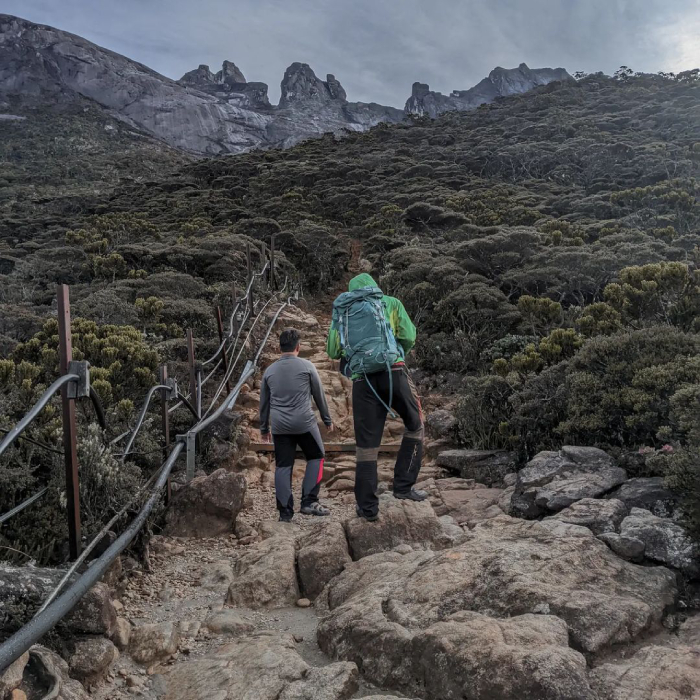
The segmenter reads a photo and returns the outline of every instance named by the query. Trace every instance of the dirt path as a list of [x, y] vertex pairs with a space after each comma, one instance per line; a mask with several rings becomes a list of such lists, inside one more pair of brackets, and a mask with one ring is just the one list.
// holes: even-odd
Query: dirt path
[[[165, 697], [167, 673], [175, 666], [205, 655], [231, 641], [231, 635], [213, 632], [206, 625], [207, 617], [223, 610], [235, 560], [257, 546], [266, 527], [274, 527], [277, 516], [274, 497], [272, 456], [250, 451], [239, 460], [234, 469], [245, 475], [248, 485], [246, 505], [239, 515], [235, 534], [207, 539], [155, 537], [151, 546], [151, 572], [145, 572], [136, 567], [130, 572], [118, 607], [120, 615], [134, 627], [150, 624], [172, 623], [180, 629], [178, 649], [168, 660], [145, 668], [123, 653], [112, 668], [106, 680], [92, 689], [91, 696], [103, 700], [137, 696], [152, 699]], [[280, 319], [279, 327], [293, 325], [303, 333], [302, 355], [312, 361], [318, 369], [326, 392], [333, 419], [340, 432], [330, 438], [321, 424], [325, 440], [336, 442], [353, 442], [351, 398], [351, 383], [337, 372], [337, 365], [325, 356], [325, 339], [330, 318], [324, 312], [317, 317], [295, 308]], [[316, 644], [317, 615], [314, 608], [293, 607], [270, 610], [236, 609], [241, 619], [255, 631], [272, 630], [294, 634], [297, 652], [311, 667], [321, 667], [331, 663]], [[320, 500], [331, 509], [330, 522], [341, 522], [354, 515], [354, 454], [330, 454], [326, 462]], [[258, 424], [259, 376], [256, 382], [242, 398], [237, 409], [244, 414], [243, 429], [247, 431], [252, 442], [259, 441]], [[399, 420], [388, 420], [383, 443], [399, 443], [404, 428]], [[393, 456], [380, 457], [379, 471], [383, 489], [393, 474]], [[314, 518], [297, 514], [291, 527], [299, 534], [315, 526]], [[383, 694], [377, 689], [362, 683], [354, 698]], [[297, 461], [294, 477], [295, 491], [299, 494], [304, 463]], [[271, 341], [263, 365], [275, 360], [276, 352]], [[435, 475], [436, 468], [427, 466], [423, 476]]]

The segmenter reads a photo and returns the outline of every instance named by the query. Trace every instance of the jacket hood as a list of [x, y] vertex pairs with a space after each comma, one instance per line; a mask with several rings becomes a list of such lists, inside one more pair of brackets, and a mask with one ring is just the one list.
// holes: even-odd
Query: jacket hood
[[365, 273], [361, 273], [350, 280], [348, 287], [348, 289], [350, 292], [366, 287], [378, 287], [375, 281], [369, 274]]

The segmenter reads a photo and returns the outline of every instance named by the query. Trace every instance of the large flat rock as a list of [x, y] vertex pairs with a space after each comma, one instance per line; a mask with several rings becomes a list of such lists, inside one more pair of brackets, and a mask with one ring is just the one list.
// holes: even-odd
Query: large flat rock
[[[567, 624], [569, 641], [575, 648], [594, 653], [612, 644], [628, 643], [659, 624], [665, 608], [676, 600], [675, 575], [664, 567], [641, 567], [620, 559], [594, 536], [568, 535], [562, 527], [558, 529], [502, 515], [477, 525], [463, 544], [441, 552], [388, 552], [363, 558], [351, 564], [327, 586], [321, 605], [329, 609], [319, 626], [318, 637], [322, 649], [333, 656], [357, 662], [369, 678], [383, 686], [415, 694], [438, 676], [446, 689], [469, 675], [463, 654], [477, 654], [477, 650], [464, 650], [465, 642], [442, 645], [440, 675], [421, 662], [427, 643], [426, 635], [435, 633], [434, 626], [449, 621], [452, 626], [466, 625], [466, 620], [454, 614], [467, 612], [498, 619], [539, 614], [555, 616]], [[579, 657], [541, 630], [541, 647], [558, 646], [557, 654], [543, 653], [520, 662], [528, 648], [502, 654], [491, 648], [483, 652], [490, 660], [481, 671], [487, 674], [494, 663], [504, 664], [503, 673], [518, 677], [521, 662], [535, 674], [550, 678], [539, 695], [517, 695], [517, 689], [504, 690], [500, 697], [486, 688], [463, 698], [540, 698], [589, 697], [587, 688], [578, 682]], [[459, 697], [443, 694], [437, 685], [428, 698]], [[557, 688], [570, 688], [572, 695], [558, 694]], [[468, 640], [473, 633], [465, 630], [463, 639]], [[492, 625], [494, 640], [501, 638]], [[522, 624], [531, 629], [528, 616]], [[558, 666], [549, 662], [556, 657]]]
[[419, 548], [440, 549], [451, 546], [455, 541], [446, 531], [428, 501], [418, 502], [396, 499], [388, 493], [380, 496], [379, 519], [373, 522], [369, 522], [362, 518], [354, 517], [345, 521], [344, 525], [351, 556], [356, 560], [380, 552], [387, 551], [404, 544]]
[[657, 646], [650, 646], [642, 649], [630, 658], [619, 663], [609, 663], [596, 668], [591, 675], [591, 683], [602, 699], [609, 700], [693, 700], [700, 697], [700, 648], [696, 647], [680, 646], [676, 648], [668, 648]]
[[177, 665], [165, 676], [166, 687], [165, 700], [348, 700], [357, 689], [358, 670], [355, 664], [344, 662], [331, 664], [321, 668], [310, 667], [297, 652], [292, 635], [269, 631], [261, 631], [238, 639], [201, 658]]
[[277, 535], [263, 541], [240, 556], [233, 565], [234, 577], [229, 587], [227, 601], [229, 605], [254, 609], [269, 609], [294, 605], [300, 596], [295, 564], [296, 550], [294, 538], [281, 535]]

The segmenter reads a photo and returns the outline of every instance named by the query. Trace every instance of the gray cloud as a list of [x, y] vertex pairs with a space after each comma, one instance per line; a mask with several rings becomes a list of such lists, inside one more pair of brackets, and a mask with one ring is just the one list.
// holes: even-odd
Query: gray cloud
[[564, 67], [571, 71], [579, 70], [611, 72], [623, 64], [642, 71], [679, 70], [700, 66], [700, 0], [351, 0], [118, 0], [0, 0], [0, 11], [70, 31], [145, 64], [174, 79], [203, 62], [216, 69], [224, 59], [235, 61], [249, 80], [268, 82], [273, 101], [279, 96], [279, 83], [286, 67], [293, 61], [308, 62], [320, 77], [333, 72], [347, 90], [350, 99], [402, 106], [416, 80], [443, 92], [471, 87], [496, 66], [512, 67], [524, 61], [532, 67]]

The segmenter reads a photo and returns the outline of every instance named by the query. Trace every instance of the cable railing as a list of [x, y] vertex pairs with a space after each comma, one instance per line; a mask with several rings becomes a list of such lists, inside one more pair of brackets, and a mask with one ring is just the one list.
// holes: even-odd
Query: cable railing
[[[283, 310], [292, 303], [292, 297], [279, 300], [289, 283], [288, 277], [281, 290], [274, 292], [274, 238], [270, 258], [259, 273], [252, 272], [250, 254], [248, 249], [248, 284], [244, 298], [233, 304], [228, 333], [221, 340], [217, 353], [208, 360], [209, 365], [219, 356], [219, 361], [206, 379], [210, 380], [222, 363], [227, 366], [204, 416], [191, 404], [192, 394], [182, 395], [175, 381], [167, 378], [167, 367], [161, 367], [161, 381], [148, 390], [134, 427], [111, 442], [106, 449], [128, 436], [124, 450], [119, 456], [124, 460], [134, 453], [133, 448], [138, 435], [143, 426], [154, 395], [161, 391], [163, 427], [166, 458], [162, 465], [109, 521], [83, 550], [72, 555], [73, 562], [58, 584], [46, 599], [33, 619], [0, 646], [0, 674], [66, 615], [104, 574], [115, 559], [135, 538], [160, 498], [164, 487], [169, 487], [170, 475], [181, 453], [186, 450], [186, 477], [188, 481], [195, 475], [196, 437], [210, 426], [226, 411], [234, 406], [243, 386], [256, 372], [262, 353]], [[70, 319], [67, 288], [62, 284], [59, 289], [59, 333], [61, 364], [71, 368], [52, 384], [23, 418], [7, 434], [0, 444], [0, 455], [14, 442], [39, 414], [57, 392], [61, 391], [64, 402], [64, 417], [74, 411], [75, 398], [92, 397], [100, 424], [104, 426], [104, 412], [90, 391], [88, 362], [77, 363], [70, 360]], [[70, 581], [96, 547], [134, 504], [147, 495], [146, 499], [138, 513], [120, 536], [75, 580]], [[250, 350], [252, 358], [247, 360], [234, 387], [227, 389], [236, 366], [269, 306], [276, 303], [281, 304], [270, 320], [261, 341]], [[171, 411], [184, 406], [194, 417], [195, 423], [170, 446], [168, 415]], [[268, 270], [272, 294], [255, 313], [254, 289], [256, 280], [262, 278]], [[71, 462], [69, 452], [75, 452], [75, 431], [64, 430], [64, 451], [66, 455], [67, 477], [78, 464]], [[0, 517], [0, 524], [32, 504], [46, 493], [46, 487]], [[249, 319], [253, 319], [245, 338], [234, 358], [243, 329]], [[74, 510], [68, 513], [69, 519], [79, 520], [79, 500]], [[235, 317], [243, 303], [247, 311], [237, 324]], [[225, 387], [228, 391], [218, 407], [213, 410]], [[179, 401], [174, 407], [167, 406], [170, 399]], [[300, 297], [298, 288], [294, 297]], [[65, 322], [60, 323], [62, 312]]]

